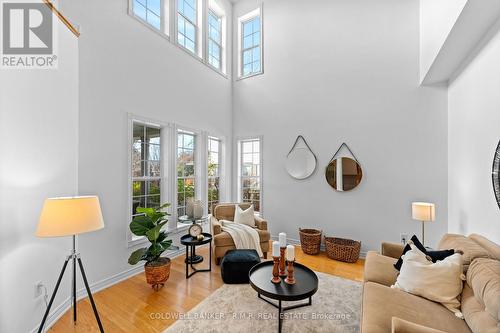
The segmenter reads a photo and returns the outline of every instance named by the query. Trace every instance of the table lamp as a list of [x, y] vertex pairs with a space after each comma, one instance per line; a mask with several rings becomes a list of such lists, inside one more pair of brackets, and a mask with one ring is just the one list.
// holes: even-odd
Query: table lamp
[[88, 283], [80, 256], [76, 249], [76, 235], [101, 229], [104, 227], [103, 219], [98, 197], [96, 196], [80, 196], [76, 197], [68, 197], [52, 198], [46, 199], [40, 216], [36, 234], [39, 237], [51, 237], [72, 236], [73, 246], [70, 254], [66, 258], [56, 284], [38, 331], [38, 333], [42, 332], [51, 307], [66, 269], [68, 263], [71, 259], [73, 266], [72, 283], [72, 294], [73, 318], [75, 325], [77, 316], [76, 307], [76, 264], [78, 263], [87, 292], [99, 327], [100, 332], [104, 332]]
[[421, 202], [412, 202], [412, 218], [422, 222], [422, 243], [425, 247], [425, 231], [424, 226], [425, 222], [434, 221], [435, 219], [435, 204], [431, 203]]

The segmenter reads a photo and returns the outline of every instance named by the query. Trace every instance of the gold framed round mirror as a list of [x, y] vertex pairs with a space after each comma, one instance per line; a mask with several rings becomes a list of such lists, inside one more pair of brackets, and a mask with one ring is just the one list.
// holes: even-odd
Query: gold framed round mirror
[[337, 191], [349, 191], [355, 188], [360, 184], [363, 175], [361, 167], [357, 161], [351, 158], [347, 157], [339, 157], [330, 161], [330, 162], [326, 168], [325, 175], [327, 181], [330, 186]]

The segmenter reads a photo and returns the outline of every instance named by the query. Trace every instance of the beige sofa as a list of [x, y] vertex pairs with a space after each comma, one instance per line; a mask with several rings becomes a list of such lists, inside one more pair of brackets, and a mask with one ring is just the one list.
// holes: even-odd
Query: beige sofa
[[442, 305], [414, 295], [390, 287], [395, 281], [398, 273], [393, 266], [402, 253], [404, 247], [398, 244], [382, 243], [382, 254], [371, 251], [367, 254], [365, 265], [361, 332], [366, 333], [436, 333], [440, 332], [459, 333], [500, 333], [500, 246], [479, 235], [473, 234], [467, 237], [453, 234], [446, 234], [441, 240], [438, 249], [458, 249], [463, 251], [464, 269], [467, 278], [461, 297], [461, 310], [464, 316], [465, 320], [460, 319]]
[[[235, 205], [239, 205], [244, 210], [250, 207], [250, 203], [241, 203], [237, 204], [233, 203], [224, 203], [215, 206], [213, 214], [211, 218], [211, 225], [214, 242], [214, 255], [217, 265], [219, 265], [226, 252], [229, 250], [236, 249], [233, 239], [227, 232], [221, 230], [220, 220], [225, 220], [234, 221]], [[259, 235], [261, 248], [265, 258], [267, 258], [267, 253], [269, 250], [270, 233], [267, 228], [267, 221], [255, 215], [255, 228]]]

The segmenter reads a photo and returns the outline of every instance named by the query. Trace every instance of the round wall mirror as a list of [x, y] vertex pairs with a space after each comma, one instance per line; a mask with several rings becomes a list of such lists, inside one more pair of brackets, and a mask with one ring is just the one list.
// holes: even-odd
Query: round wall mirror
[[361, 167], [356, 160], [352, 159], [348, 157], [340, 157], [332, 160], [329, 164], [326, 169], [325, 175], [328, 183], [333, 188], [338, 191], [348, 191], [353, 189], [359, 185], [361, 181], [362, 177], [362, 171]]
[[493, 186], [498, 206], [499, 206], [500, 209], [500, 142], [499, 140], [494, 158], [492, 172], [492, 176]]
[[307, 178], [313, 174], [316, 168], [317, 161], [315, 155], [307, 148], [294, 148], [287, 157], [286, 162], [286, 169], [290, 176], [296, 179], [303, 179]]

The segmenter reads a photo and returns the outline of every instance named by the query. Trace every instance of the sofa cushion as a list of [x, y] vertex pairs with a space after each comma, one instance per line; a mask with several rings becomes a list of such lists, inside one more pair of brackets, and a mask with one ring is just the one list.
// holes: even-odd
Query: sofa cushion
[[500, 261], [492, 259], [482, 258], [478, 258], [472, 262], [467, 273], [467, 283], [472, 289], [476, 299], [497, 322], [500, 318]]
[[413, 243], [419, 250], [425, 254], [430, 257], [430, 258], [434, 263], [438, 261], [442, 260], [449, 256], [453, 255], [455, 251], [453, 249], [445, 250], [431, 251], [427, 250], [423, 244], [421, 243], [416, 235], [413, 235], [410, 240], [405, 246], [402, 254], [398, 260], [395, 264], [394, 267], [399, 271], [403, 262], [403, 255], [411, 249], [410, 244]]
[[499, 322], [492, 317], [485, 309], [484, 305], [481, 304], [474, 295], [472, 290], [466, 282], [463, 289], [461, 301], [461, 310], [464, 316], [466, 322], [469, 326], [472, 332], [483, 333], [500, 333], [500, 326]]
[[374, 251], [368, 251], [365, 261], [364, 274], [364, 281], [368, 281], [382, 284], [386, 286], [392, 285], [396, 280], [398, 272], [394, 267], [394, 263], [396, 262], [396, 259], [386, 256], [381, 255]]
[[476, 234], [472, 234], [468, 237], [478, 244], [483, 248], [488, 251], [491, 257], [497, 260], [500, 260], [500, 245], [497, 244], [480, 235]]
[[424, 326], [413, 323], [409, 321], [403, 320], [399, 318], [393, 316], [392, 321], [392, 329], [391, 333], [447, 333], [440, 330], [438, 330]]
[[391, 323], [392, 317], [396, 317], [405, 320], [421, 325], [447, 332], [460, 333], [469, 333], [470, 331], [464, 320], [457, 317], [442, 305], [408, 293], [372, 282], [366, 282], [364, 285], [363, 296], [362, 319], [362, 327], [361, 331], [364, 333], [384, 333], [391, 332]]
[[476, 258], [487, 258], [491, 257], [488, 251], [482, 247], [477, 243], [473, 240], [469, 238], [462, 235], [454, 234], [445, 234], [440, 241], [437, 247], [442, 250], [447, 249], [451, 249], [460, 250], [464, 253], [462, 257], [464, 269], [464, 273], [466, 272], [471, 262]]
[[463, 286], [462, 275], [464, 280], [461, 254], [457, 253], [450, 256], [441, 261], [434, 263], [428, 259], [426, 255], [413, 244], [410, 244], [411, 248], [403, 257], [403, 264], [396, 282], [392, 287], [408, 292], [412, 294], [424, 297], [432, 301], [439, 302], [460, 317], [463, 317], [459, 310], [460, 303], [458, 298], [462, 291]]

